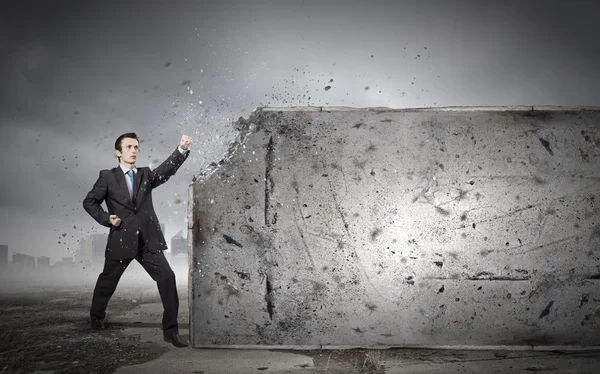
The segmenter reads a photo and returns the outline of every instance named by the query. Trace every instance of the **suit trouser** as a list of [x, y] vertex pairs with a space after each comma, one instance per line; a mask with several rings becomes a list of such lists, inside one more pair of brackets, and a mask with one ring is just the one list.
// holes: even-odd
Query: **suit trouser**
[[[179, 305], [179, 300], [177, 292], [175, 275], [165, 257], [162, 251], [150, 252], [149, 248], [145, 245], [141, 232], [139, 233], [139, 244], [138, 254], [135, 258], [157, 284], [164, 310], [162, 322], [162, 328], [166, 334], [171, 333], [178, 332], [177, 318]], [[104, 269], [99, 276], [94, 290], [90, 312], [91, 317], [100, 319], [104, 319], [106, 314], [105, 311], [109, 301], [116, 289], [118, 283], [124, 271], [133, 259], [117, 260], [105, 259]]]

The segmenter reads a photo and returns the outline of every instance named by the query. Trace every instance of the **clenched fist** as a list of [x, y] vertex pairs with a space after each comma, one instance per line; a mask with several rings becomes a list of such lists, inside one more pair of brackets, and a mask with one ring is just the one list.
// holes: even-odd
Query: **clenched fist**
[[180, 144], [179, 146], [183, 149], [186, 150], [192, 145], [192, 141], [190, 137], [186, 135], [183, 135], [181, 139]]
[[114, 226], [114, 227], [118, 227], [121, 223], [121, 219], [116, 215], [111, 215], [110, 214], [109, 219], [110, 224]]

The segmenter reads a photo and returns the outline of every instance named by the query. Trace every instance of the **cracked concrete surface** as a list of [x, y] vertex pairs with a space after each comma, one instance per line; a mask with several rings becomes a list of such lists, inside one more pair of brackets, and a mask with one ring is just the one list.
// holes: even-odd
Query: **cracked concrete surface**
[[600, 346], [598, 333], [600, 297], [597, 291], [600, 274], [600, 209], [597, 184], [600, 179], [600, 110], [596, 108], [511, 107], [507, 108], [442, 108], [391, 110], [384, 108], [263, 108], [235, 124], [241, 133], [224, 159], [195, 180], [189, 191], [188, 239], [192, 257], [190, 278], [191, 336], [195, 347], [262, 346], [326, 347], [339, 346], [379, 347], [394, 346]]

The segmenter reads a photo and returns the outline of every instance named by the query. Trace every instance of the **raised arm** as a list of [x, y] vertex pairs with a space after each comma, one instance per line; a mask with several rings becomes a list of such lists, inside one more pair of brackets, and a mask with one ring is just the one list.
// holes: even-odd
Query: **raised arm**
[[192, 143], [191, 139], [187, 136], [183, 135], [178, 147], [168, 158], [155, 169], [150, 171], [150, 176], [149, 183], [151, 188], [155, 188], [166, 182], [171, 176], [173, 176], [189, 155], [189, 148]]

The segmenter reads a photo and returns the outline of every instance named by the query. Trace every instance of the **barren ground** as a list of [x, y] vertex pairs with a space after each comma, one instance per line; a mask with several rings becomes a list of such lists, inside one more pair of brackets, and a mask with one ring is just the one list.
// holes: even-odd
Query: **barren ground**
[[[21, 293], [0, 294], [0, 373], [24, 373], [41, 372], [61, 374], [73, 373], [104, 374], [113, 373], [118, 367], [139, 364], [156, 359], [170, 349], [148, 341], [142, 341], [139, 335], [124, 334], [120, 332], [127, 327], [116, 323], [111, 324], [105, 331], [91, 331], [89, 321], [90, 287], [78, 288], [65, 288], [61, 287]], [[375, 373], [382, 372], [379, 364], [381, 352], [362, 349], [341, 351], [292, 351], [298, 354], [305, 354], [314, 358], [315, 367], [330, 373]], [[141, 304], [159, 302], [158, 295], [144, 296], [140, 289], [131, 288], [124, 290], [119, 288], [109, 303], [108, 323], [115, 316], [121, 315]], [[184, 289], [179, 291], [181, 296], [186, 294]]]
[[[0, 373], [29, 373], [36, 370], [60, 373], [93, 373], [97, 374], [112, 373], [119, 366], [141, 363], [155, 359], [165, 352], [165, 348], [150, 342], [141, 342], [139, 336], [130, 336], [122, 334], [118, 325], [102, 331], [91, 331], [89, 321], [89, 305], [91, 298], [91, 292], [74, 289], [46, 290], [35, 293], [0, 295]], [[110, 313], [117, 315], [131, 309], [137, 305], [128, 297], [119, 297], [115, 294], [110, 304]]]

